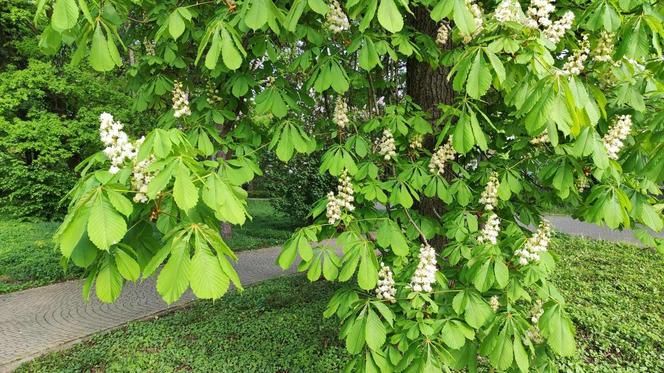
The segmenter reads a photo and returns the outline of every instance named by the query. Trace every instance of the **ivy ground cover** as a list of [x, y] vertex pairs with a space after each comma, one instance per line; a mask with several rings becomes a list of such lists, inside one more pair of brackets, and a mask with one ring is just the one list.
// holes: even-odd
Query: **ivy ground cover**
[[[301, 276], [290, 276], [265, 282], [249, 288], [242, 294], [232, 293], [215, 302], [197, 302], [188, 308], [152, 321], [131, 323], [127, 327], [109, 334], [98, 336], [65, 352], [50, 354], [20, 368], [19, 372], [138, 371], [156, 371], [165, 372], [186, 370], [226, 372], [331, 372], [341, 370], [349, 357], [342, 341], [338, 340], [336, 320], [321, 317], [327, 301], [338, 285], [322, 281], [311, 283]], [[552, 252], [560, 258], [556, 284], [564, 294], [571, 317], [577, 329], [578, 355], [559, 361], [563, 371], [628, 372], [655, 372], [664, 371], [664, 275], [661, 271], [663, 259], [653, 251], [632, 246], [558, 236], [552, 243]]]

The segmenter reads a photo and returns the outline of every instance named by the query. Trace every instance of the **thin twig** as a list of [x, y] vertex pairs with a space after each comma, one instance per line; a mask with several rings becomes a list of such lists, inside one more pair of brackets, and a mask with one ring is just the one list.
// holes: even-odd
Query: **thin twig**
[[421, 238], [428, 247], [429, 245], [428, 241], [426, 238], [423, 232], [420, 228], [414, 221], [409, 213], [407, 208], [404, 208], [404, 211], [407, 217], [411, 223], [415, 228], [418, 232], [420, 234]]

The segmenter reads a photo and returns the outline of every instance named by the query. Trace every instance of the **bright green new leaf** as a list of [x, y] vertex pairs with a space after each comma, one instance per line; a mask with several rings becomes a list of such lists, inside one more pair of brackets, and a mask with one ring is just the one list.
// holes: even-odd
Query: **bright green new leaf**
[[378, 20], [382, 27], [391, 32], [394, 33], [401, 31], [404, 23], [403, 18], [398, 8], [393, 0], [380, 0], [380, 4], [378, 8]]
[[176, 40], [184, 33], [185, 29], [185, 22], [177, 8], [170, 15], [168, 21], [168, 29], [171, 36]]
[[56, 0], [53, 6], [53, 11], [51, 20], [53, 28], [58, 31], [64, 31], [73, 28], [77, 22], [79, 9], [75, 0]]
[[170, 304], [179, 299], [189, 286], [190, 281], [189, 279], [191, 267], [191, 259], [189, 255], [189, 246], [186, 242], [183, 244], [174, 246], [171, 252], [171, 256], [160, 272], [157, 279], [157, 290], [166, 303]]
[[119, 272], [125, 279], [131, 281], [135, 281], [139, 278], [140, 274], [140, 268], [138, 263], [135, 259], [122, 249], [115, 250], [114, 256], [116, 265]]
[[485, 62], [482, 56], [482, 52], [478, 51], [472, 65], [467, 80], [466, 89], [470, 97], [477, 99], [481, 98], [488, 90], [491, 84], [491, 76], [490, 71]]
[[110, 202], [99, 193], [96, 198], [92, 201], [90, 209], [90, 215], [87, 224], [87, 232], [90, 239], [98, 248], [108, 251], [111, 246], [121, 241], [127, 230], [127, 226], [124, 219], [115, 209]]
[[120, 295], [123, 284], [122, 276], [116, 267], [111, 256], [106, 256], [106, 259], [101, 262], [101, 266], [97, 274], [95, 285], [96, 295], [102, 302], [111, 303], [115, 301]]
[[93, 34], [89, 58], [90, 65], [97, 71], [111, 71], [116, 65], [109, 49], [109, 44], [102, 30], [102, 26], [98, 23]]
[[221, 33], [221, 47], [222, 59], [224, 63], [229, 69], [234, 70], [238, 69], [242, 63], [242, 57], [240, 53], [236, 47], [234, 42], [230, 34], [226, 28], [222, 28]]
[[199, 299], [217, 299], [227, 292], [230, 283], [229, 279], [224, 273], [216, 256], [211, 253], [208, 248], [202, 245], [197, 245], [196, 251], [191, 261], [190, 284], [193, 292]]
[[175, 180], [173, 188], [173, 196], [178, 207], [183, 210], [187, 211], [195, 207], [198, 201], [198, 191], [191, 179], [189, 170], [182, 164], [177, 169], [175, 176]]

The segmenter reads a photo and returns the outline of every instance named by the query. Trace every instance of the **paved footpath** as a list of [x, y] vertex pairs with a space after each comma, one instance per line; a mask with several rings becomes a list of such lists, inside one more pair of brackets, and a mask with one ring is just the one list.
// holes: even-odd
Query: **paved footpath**
[[[181, 306], [195, 299], [191, 292], [187, 292], [180, 301], [169, 306], [156, 294], [154, 279], [150, 278], [142, 282], [134, 284], [128, 283], [123, 290], [121, 297], [114, 304], [103, 304], [93, 297], [88, 304], [82, 300], [81, 291], [82, 284], [81, 280], [65, 282], [8, 294], [0, 296], [0, 372], [10, 371], [15, 368], [22, 362], [30, 360], [47, 352], [62, 349], [80, 341], [93, 334], [117, 328], [133, 320], [144, 319], [172, 308]], [[274, 247], [237, 253], [240, 261], [235, 266], [243, 284], [248, 285], [289, 273], [295, 272], [295, 263], [288, 271], [282, 271], [275, 263], [281, 248]], [[590, 224], [578, 222], [563, 216], [552, 216], [548, 218], [556, 229], [565, 233], [606, 240], [636, 242], [630, 232], [616, 232]]]

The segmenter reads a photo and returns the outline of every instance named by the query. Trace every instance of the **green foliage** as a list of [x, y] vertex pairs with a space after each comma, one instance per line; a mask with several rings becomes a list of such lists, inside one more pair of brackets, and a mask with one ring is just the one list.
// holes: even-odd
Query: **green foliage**
[[[134, 260], [144, 278], [157, 273], [157, 290], [167, 302], [173, 302], [189, 287], [204, 297], [220, 297], [237, 277], [230, 264], [236, 256], [217, 231], [221, 223], [242, 225], [248, 218], [244, 185], [262, 174], [260, 151], [271, 149], [282, 162], [321, 150], [320, 172], [341, 178], [338, 192], [312, 209], [313, 224], [299, 229], [285, 245], [278, 263], [285, 268], [301, 257], [299, 267], [312, 280], [322, 276], [356, 284], [334, 295], [328, 314], [337, 314], [351, 359], [348, 370], [420, 372], [469, 369], [486, 359], [494, 369], [555, 371], [555, 357], [574, 354], [574, 329], [565, 308], [566, 302], [554, 283], [555, 258], [547, 251], [549, 231], [540, 216], [550, 206], [572, 206], [580, 219], [620, 229], [642, 224], [657, 230], [663, 226], [660, 202], [663, 158], [664, 68], [661, 64], [664, 10], [661, 3], [647, 0], [560, 2], [547, 20], [527, 18], [519, 9], [505, 17], [495, 2], [408, 0], [359, 0], [330, 8], [322, 1], [246, 0], [216, 4], [109, 0], [102, 4], [43, 0], [36, 19], [48, 13], [51, 23], [41, 36], [45, 42], [62, 39], [75, 48], [74, 63], [86, 57], [95, 70], [108, 71], [124, 62], [119, 53], [130, 47], [134, 63], [126, 68], [127, 85], [136, 90], [135, 109], [162, 111], [158, 126], [142, 140], [125, 134], [109, 114], [101, 114], [102, 139], [109, 148], [83, 162], [81, 179], [71, 193], [68, 214], [55, 237], [64, 257], [86, 268], [88, 284], [97, 283], [97, 295], [107, 302], [116, 299], [124, 280], [135, 278]], [[336, 237], [344, 256], [323, 248], [313, 249], [311, 242]], [[448, 41], [439, 41], [430, 19], [443, 22]], [[638, 236], [650, 246], [658, 242], [642, 233]], [[375, 297], [378, 283], [389, 297]], [[540, 224], [535, 234], [522, 225]], [[97, 227], [96, 218], [109, 223]]]
[[64, 66], [41, 55], [35, 37], [36, 30], [29, 27], [34, 11], [34, 3], [19, 1], [8, 5], [0, 2], [0, 28], [3, 34], [0, 38], [3, 53], [7, 52], [0, 63], [0, 173], [5, 176], [0, 181], [0, 212], [3, 216], [32, 217], [51, 219], [61, 217], [65, 209], [59, 202], [73, 185], [78, 176], [74, 166], [98, 149], [97, 120], [100, 111], [111, 109], [124, 119], [130, 118], [127, 108], [128, 99], [118, 81], [100, 76], [84, 67]]
[[582, 371], [619, 371], [623, 372], [650, 371], [660, 371], [664, 369], [661, 353], [664, 348], [664, 304], [661, 299], [664, 292], [664, 274], [661, 269], [664, 262], [661, 255], [652, 250], [628, 245], [586, 240], [578, 238], [563, 237], [554, 241], [552, 250], [560, 260], [555, 282], [567, 300], [568, 311], [577, 329], [578, 355], [573, 358], [564, 360], [563, 367]]
[[[57, 372], [102, 369], [109, 372], [132, 370], [155, 370], [166, 371], [188, 367], [196, 370], [233, 371], [243, 372], [247, 369], [268, 372], [286, 370], [295, 372], [338, 371], [351, 358], [337, 335], [336, 323], [330, 318], [322, 319], [321, 314], [330, 296], [340, 286], [320, 281], [308, 285], [303, 277], [287, 277], [265, 282], [247, 289], [244, 294], [230, 294], [214, 304], [207, 302], [198, 302], [185, 309], [152, 321], [132, 323], [120, 330], [96, 337], [67, 351], [51, 354], [24, 365], [18, 371], [43, 372]], [[664, 368], [659, 354], [664, 346], [664, 322], [662, 258], [653, 251], [628, 245], [563, 237], [553, 240], [552, 251], [561, 258], [555, 281], [568, 301], [567, 308], [578, 330], [579, 353], [576, 357], [558, 360], [562, 367], [571, 371], [617, 371], [621, 372], [660, 371]], [[451, 346], [457, 346], [472, 335], [462, 323], [454, 321], [445, 325], [444, 342]], [[380, 325], [365, 330], [371, 341], [380, 340]], [[382, 307], [372, 311], [372, 326], [377, 315], [384, 316]]]
[[[81, 277], [83, 270], [70, 262], [66, 271], [60, 266], [61, 253], [55, 248], [51, 238], [60, 223], [32, 222], [22, 222], [14, 220], [2, 220], [0, 226], [0, 293], [11, 292]], [[291, 217], [281, 214], [273, 208], [269, 200], [248, 200], [248, 212], [253, 218], [243, 226], [235, 228], [228, 243], [236, 251], [249, 250], [279, 245], [288, 239], [298, 225]], [[108, 279], [118, 279], [118, 275], [131, 282], [138, 279], [139, 264], [134, 260], [129, 251], [122, 249], [115, 252], [114, 259], [119, 271], [110, 273]], [[77, 265], [86, 266], [97, 257], [92, 250], [92, 257], [86, 257], [80, 246], [70, 248], [75, 254], [72, 258]]]
[[257, 180], [257, 186], [265, 189], [272, 198], [271, 202], [277, 210], [289, 216], [295, 221], [306, 222], [313, 205], [325, 196], [329, 190], [334, 189], [334, 179], [328, 175], [319, 173], [320, 161], [320, 153], [314, 153], [310, 155], [298, 155], [287, 163], [280, 162], [270, 155], [266, 156], [262, 164], [266, 176]]
[[0, 293], [16, 291], [74, 278], [80, 276], [82, 271], [71, 264], [66, 273], [59, 264], [61, 255], [54, 247], [50, 239], [53, 233], [57, 229], [58, 223], [35, 223], [4, 220], [0, 222]]
[[324, 282], [310, 284], [302, 277], [285, 277], [248, 288], [243, 294], [231, 293], [217, 302], [198, 302], [182, 310], [153, 321], [132, 323], [120, 330], [101, 336], [97, 336], [65, 353], [52, 354], [21, 367], [18, 371], [43, 372], [57, 372], [91, 370], [103, 370], [107, 372], [146, 370], [169, 371], [187, 369], [199, 371], [240, 372], [254, 371], [259, 372], [329, 372], [341, 370], [347, 359], [343, 345], [337, 338], [337, 324], [333, 320], [320, 318], [326, 302], [337, 287]]

